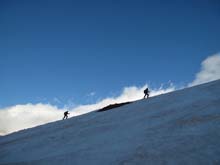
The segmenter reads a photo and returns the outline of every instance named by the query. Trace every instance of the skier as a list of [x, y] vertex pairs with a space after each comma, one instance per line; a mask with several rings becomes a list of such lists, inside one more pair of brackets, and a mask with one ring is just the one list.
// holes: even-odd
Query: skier
[[144, 91], [144, 95], [145, 93], [144, 98], [145, 100], [146, 95], [148, 99], [149, 95], [149, 91], [147, 87]]
[[68, 116], [69, 112], [67, 111], [63, 113], [65, 114], [64, 115], [63, 120], [68, 118]]

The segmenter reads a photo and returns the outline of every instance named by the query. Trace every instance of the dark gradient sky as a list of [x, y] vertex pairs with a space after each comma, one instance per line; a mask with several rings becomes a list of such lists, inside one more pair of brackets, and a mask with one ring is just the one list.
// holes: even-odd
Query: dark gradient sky
[[[0, 4], [0, 107], [19, 104], [51, 101], [55, 98], [59, 98], [64, 104], [70, 100], [79, 103], [84, 103], [119, 93], [123, 87], [133, 85], [139, 86], [149, 82], [156, 87], [162, 83], [166, 83], [170, 80], [179, 86], [191, 82], [200, 68], [200, 64], [207, 56], [220, 52], [220, 2], [216, 0], [161, 1], [121, 0], [108, 1], [62, 1], [43, 0], [33, 1], [10, 1], [2, 0]], [[97, 94], [91, 99], [87, 95], [93, 91]]]

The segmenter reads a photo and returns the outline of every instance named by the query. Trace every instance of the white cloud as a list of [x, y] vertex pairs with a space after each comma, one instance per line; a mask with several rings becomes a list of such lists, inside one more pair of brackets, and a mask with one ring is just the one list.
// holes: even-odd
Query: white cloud
[[201, 65], [201, 68], [200, 72], [196, 74], [196, 77], [194, 81], [187, 86], [192, 86], [208, 82], [215, 80], [220, 79], [220, 53], [219, 53], [211, 56], [210, 56], [203, 61]]
[[87, 96], [90, 97], [94, 96], [96, 93], [94, 92], [89, 93]]
[[[49, 104], [41, 104], [43, 103], [36, 104], [32, 104], [18, 105], [1, 109], [0, 110], [0, 135], [4, 135], [9, 133], [23, 129], [32, 127], [50, 122], [62, 119], [64, 111], [69, 110], [70, 112], [70, 117], [79, 115], [93, 111], [102, 108], [107, 105], [117, 103], [137, 100], [142, 99], [144, 95], [143, 90], [149, 85], [145, 85], [141, 87], [131, 86], [133, 87], [125, 87], [122, 92], [119, 96], [110, 98], [106, 98], [96, 103], [88, 105], [80, 105], [73, 108], [69, 108], [65, 105], [63, 109], [58, 109], [57, 107]], [[151, 89], [150, 96], [153, 96], [173, 91], [176, 89], [172, 84], [166, 88], [161, 87], [158, 89]]]
[[61, 102], [56, 96], [54, 99], [53, 97], [53, 102], [60, 104]]
[[[138, 87], [134, 86], [130, 87], [125, 87], [122, 92], [120, 96], [116, 97], [108, 98], [102, 100], [94, 104], [88, 105], [82, 105], [75, 108], [74, 108], [73, 112], [72, 112], [74, 116], [90, 112], [101, 108], [110, 104], [125, 102], [130, 101], [134, 101], [143, 98], [144, 94], [143, 92], [144, 90], [148, 85], [144, 85], [143, 87]], [[170, 92], [175, 90], [175, 87], [171, 84], [168, 88], [164, 89], [161, 87], [158, 89], [152, 89], [150, 95], [151, 96], [153, 96], [165, 93]]]
[[18, 130], [27, 128], [53, 121], [57, 120], [61, 118], [63, 113], [55, 106], [54, 106], [47, 104], [43, 104], [39, 103], [39, 104], [32, 105], [34, 104], [18, 105], [14, 106], [5, 108], [4, 109], [0, 109], [0, 135], [1, 135], [13, 132]]
[[[62, 119], [64, 111], [69, 110], [70, 112], [70, 117], [76, 116], [96, 110], [104, 107], [110, 104], [137, 100], [142, 99], [144, 95], [143, 92], [148, 85], [140, 87], [133, 86], [129, 87], [125, 87], [122, 92], [119, 96], [115, 97], [106, 98], [93, 104], [86, 105], [82, 105], [76, 106], [70, 99], [68, 104], [62, 109], [57, 108], [57, 107], [50, 104], [45, 104], [41, 103], [37, 104], [31, 104], [17, 105], [5, 108], [0, 107], [0, 135], [4, 135], [9, 133], [23, 129], [32, 127], [54, 121]], [[196, 74], [196, 78], [193, 82], [188, 84], [188, 86], [192, 86], [207, 82], [218, 79], [220, 78], [220, 53], [210, 56], [202, 62], [200, 72]], [[160, 95], [161, 94], [174, 91], [176, 87], [170, 83], [169, 87], [165, 88], [162, 86], [158, 89], [150, 89], [150, 96]], [[54, 102], [59, 104], [62, 102], [58, 98], [54, 98]], [[95, 92], [91, 92], [88, 96], [91, 97], [95, 95]]]

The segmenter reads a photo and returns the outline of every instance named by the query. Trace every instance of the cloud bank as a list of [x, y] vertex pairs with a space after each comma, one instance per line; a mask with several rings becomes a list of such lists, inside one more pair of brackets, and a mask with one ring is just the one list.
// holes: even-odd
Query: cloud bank
[[193, 82], [188, 84], [188, 86], [193, 86], [204, 83], [212, 81], [219, 79], [220, 79], [220, 53], [210, 56], [204, 60], [201, 64], [201, 69], [196, 75], [195, 81], [194, 79]]
[[[116, 97], [106, 98], [93, 104], [87, 105], [80, 105], [76, 107], [71, 109], [65, 106], [63, 109], [59, 109], [54, 105], [38, 103], [39, 104], [32, 104], [18, 105], [1, 109], [0, 110], [0, 135], [3, 135], [23, 129], [32, 127], [50, 122], [62, 119], [64, 111], [69, 110], [70, 112], [70, 117], [81, 115], [90, 112], [104, 107], [110, 104], [137, 100], [142, 99], [144, 95], [143, 92], [148, 85], [140, 87], [133, 86], [129, 87], [125, 87], [120, 95]], [[158, 89], [151, 89], [150, 96], [153, 96], [173, 91], [176, 89], [171, 83], [170, 86], [166, 88], [161, 87]]]
[[60, 110], [55, 106], [53, 106], [49, 104], [44, 104], [38, 103], [40, 104], [32, 104], [18, 105], [1, 109], [0, 110], [0, 135], [4, 135], [15, 131], [39, 125], [57, 120], [61, 117], [63, 113], [62, 111], [64, 110]]
[[[176, 90], [175, 86], [171, 84], [169, 87], [165, 88], [162, 86], [157, 89], [151, 89], [147, 84], [141, 87], [132, 86], [124, 88], [119, 96], [115, 97], [106, 98], [93, 104], [75, 106], [75, 108], [70, 108], [66, 105], [62, 110], [53, 105], [49, 104], [41, 104], [43, 103], [33, 104], [17, 105], [1, 109], [0, 110], [0, 135], [5, 135], [9, 133], [23, 129], [32, 127], [54, 121], [62, 119], [64, 111], [69, 110], [70, 112], [70, 117], [81, 115], [104, 107], [110, 104], [137, 100], [143, 98], [144, 95], [143, 92], [146, 87], [149, 87], [150, 91], [151, 91], [150, 96], [153, 96], [162, 94]], [[213, 80], [220, 79], [220, 53], [207, 57], [201, 64], [201, 70], [197, 73], [195, 78], [192, 82], [187, 85], [192, 86], [208, 82]], [[88, 95], [90, 96], [94, 96], [96, 92], [93, 92]], [[54, 102], [61, 102], [55, 98]]]

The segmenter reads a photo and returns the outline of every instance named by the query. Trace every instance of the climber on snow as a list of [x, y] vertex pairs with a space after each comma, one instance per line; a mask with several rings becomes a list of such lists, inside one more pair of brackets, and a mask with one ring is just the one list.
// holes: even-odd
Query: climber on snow
[[67, 111], [63, 113], [65, 114], [64, 115], [63, 120], [68, 118], [68, 116], [69, 112]]
[[148, 99], [149, 95], [149, 89], [147, 87], [144, 91], [144, 95], [145, 93], [144, 98], [145, 100], [146, 95]]

